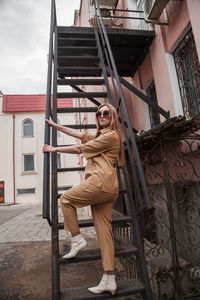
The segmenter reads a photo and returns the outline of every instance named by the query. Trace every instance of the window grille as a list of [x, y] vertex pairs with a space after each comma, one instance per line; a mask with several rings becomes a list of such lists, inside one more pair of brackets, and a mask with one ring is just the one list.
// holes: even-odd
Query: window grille
[[29, 119], [30, 120], [25, 120], [23, 123], [23, 136], [26, 137], [32, 137], [33, 135], [33, 121]]
[[[149, 110], [150, 122], [152, 128], [159, 124], [160, 122], [160, 118], [159, 114], [153, 107], [149, 106]], [[155, 102], [157, 105], [157, 97], [155, 85], [154, 81], [153, 81], [146, 90], [147, 95], [151, 98], [151, 100]]]
[[198, 58], [197, 51], [192, 30], [185, 36], [185, 37], [173, 53], [177, 74], [180, 91], [182, 103], [184, 114], [187, 118], [189, 118], [200, 113], [200, 64]]

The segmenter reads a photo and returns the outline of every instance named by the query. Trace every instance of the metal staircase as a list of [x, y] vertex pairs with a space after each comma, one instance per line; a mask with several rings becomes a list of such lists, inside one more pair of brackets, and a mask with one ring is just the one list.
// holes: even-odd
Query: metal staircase
[[[47, 219], [52, 229], [52, 300], [62, 299], [77, 300], [102, 299], [117, 298], [132, 295], [141, 294], [143, 299], [153, 300], [144, 252], [143, 242], [137, 218], [137, 213], [142, 207], [151, 208], [145, 180], [135, 140], [134, 131], [132, 127], [122, 90], [120, 81], [124, 84], [123, 79], [119, 77], [106, 31], [103, 25], [101, 14], [98, 5], [98, 1], [94, 1], [96, 12], [96, 28], [57, 27], [55, 1], [52, 0], [50, 40], [49, 47], [49, 62], [47, 88], [46, 119], [51, 115], [56, 122], [58, 113], [94, 113], [100, 103], [96, 98], [105, 98], [117, 108], [124, 133], [125, 140], [126, 166], [118, 166], [118, 170], [120, 185], [120, 195], [115, 205], [112, 222], [115, 232], [126, 227], [131, 234], [131, 241], [127, 246], [116, 242], [116, 251], [115, 256], [121, 258], [134, 257], [136, 272], [133, 278], [118, 280], [117, 284], [118, 289], [114, 297], [108, 294], [94, 295], [88, 292], [87, 287], [71, 288], [60, 292], [60, 264], [78, 263], [100, 259], [100, 249], [82, 251], [73, 259], [64, 260], [59, 251], [59, 230], [63, 230], [64, 225], [58, 221], [58, 208], [59, 188], [57, 184], [57, 174], [60, 172], [83, 171], [84, 167], [66, 168], [57, 168], [57, 153], [44, 153], [43, 217]], [[57, 98], [88, 98], [93, 105], [89, 107], [57, 108]], [[167, 113], [159, 107], [152, 103], [150, 99], [137, 90], [142, 99], [150, 104], [166, 117]], [[66, 125], [78, 129], [85, 129], [96, 128], [95, 124]], [[80, 227], [93, 227], [92, 219], [79, 221]], [[50, 144], [50, 129], [46, 123], [45, 128], [45, 144]], [[73, 92], [58, 92], [58, 86], [69, 86], [73, 87]], [[58, 147], [56, 130], [52, 128], [52, 145]], [[79, 86], [94, 86], [95, 92], [85, 92]], [[115, 94], [111, 97], [111, 84]], [[53, 103], [51, 106], [51, 97], [53, 89]], [[134, 153], [135, 160], [131, 157]], [[102, 86], [105, 87], [102, 93]], [[101, 91], [97, 92], [100, 86]]]

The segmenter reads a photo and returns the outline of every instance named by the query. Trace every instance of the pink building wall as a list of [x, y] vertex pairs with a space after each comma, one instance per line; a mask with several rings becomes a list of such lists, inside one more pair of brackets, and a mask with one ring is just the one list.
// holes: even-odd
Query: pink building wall
[[167, 10], [168, 20], [169, 25], [161, 27], [161, 31], [163, 38], [165, 50], [165, 52], [170, 52], [176, 42], [182, 34], [185, 28], [188, 24], [190, 22], [188, 10], [187, 5], [187, 1], [183, 0], [185, 1], [170, 1], [166, 9]]
[[[180, 42], [188, 30], [192, 27], [193, 32], [196, 43], [198, 53], [200, 58], [200, 30], [199, 24], [200, 0], [190, 0], [174, 1], [170, 0], [166, 8], [168, 21], [169, 25], [154, 25], [156, 36], [150, 47], [149, 52], [144, 61], [132, 78], [125, 78], [137, 88], [145, 93], [145, 90], [154, 78], [158, 103], [164, 110], [170, 111], [170, 117], [181, 114], [183, 114], [179, 88], [173, 57], [173, 52]], [[123, 88], [124, 93], [131, 119], [134, 127], [138, 130], [146, 130], [147, 128], [146, 122], [148, 109], [146, 104], [125, 88]], [[90, 0], [82, 0], [82, 4], [81, 6], [79, 26], [91, 26], [89, 23], [89, 10]], [[128, 29], [133, 29], [133, 22], [123, 19], [117, 20], [116, 24], [123, 23], [123, 28]], [[119, 0], [117, 8], [128, 9], [129, 0]], [[161, 122], [165, 120], [165, 118], [161, 116]], [[164, 20], [164, 15], [162, 15], [160, 20]], [[127, 12], [122, 14], [126, 16]], [[119, 11], [117, 15], [121, 15]], [[102, 98], [101, 102], [105, 100]]]

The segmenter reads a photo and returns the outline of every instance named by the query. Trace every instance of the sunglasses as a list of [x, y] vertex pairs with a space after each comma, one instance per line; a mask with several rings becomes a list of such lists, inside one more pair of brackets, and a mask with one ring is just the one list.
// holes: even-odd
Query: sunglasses
[[96, 118], [98, 119], [103, 116], [104, 118], [108, 118], [110, 116], [110, 112], [106, 110], [102, 112], [100, 112], [100, 111], [96, 113]]

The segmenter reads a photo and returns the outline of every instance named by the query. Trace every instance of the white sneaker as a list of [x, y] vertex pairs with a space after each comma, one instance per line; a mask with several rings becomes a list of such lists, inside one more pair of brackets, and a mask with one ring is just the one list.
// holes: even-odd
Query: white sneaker
[[115, 293], [117, 288], [115, 280], [115, 275], [110, 275], [104, 274], [98, 286], [94, 287], [88, 288], [89, 291], [95, 294], [100, 294], [104, 292], [105, 291], [109, 291], [113, 296]]
[[80, 235], [82, 234], [80, 234], [74, 237], [72, 237], [71, 242], [71, 248], [70, 252], [63, 256], [64, 259], [67, 259], [75, 257], [81, 249], [83, 249], [87, 244], [86, 240]]

